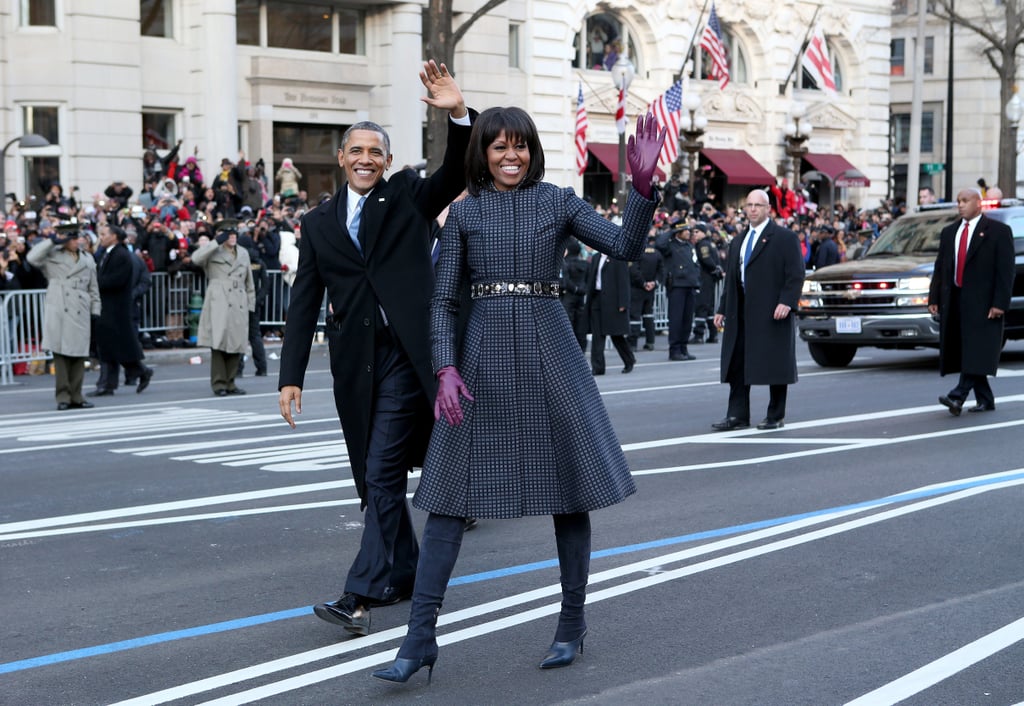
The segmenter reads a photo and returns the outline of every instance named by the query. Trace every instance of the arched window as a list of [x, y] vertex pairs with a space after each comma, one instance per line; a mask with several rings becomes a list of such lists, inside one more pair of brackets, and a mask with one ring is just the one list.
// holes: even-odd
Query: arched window
[[606, 12], [602, 12], [590, 16], [585, 20], [582, 32], [576, 35], [574, 42], [575, 59], [573, 64], [575, 68], [610, 71], [624, 49], [639, 75], [641, 71], [636, 39], [626, 24], [616, 15]]
[[[748, 84], [748, 64], [742, 46], [736, 39], [732, 32], [722, 24], [722, 42], [726, 49], [729, 65], [730, 83]], [[713, 80], [711, 73], [712, 61], [707, 52], [702, 50], [697, 40], [693, 49], [694, 65], [698, 67], [696, 78], [704, 80]]]
[[[837, 58], [838, 54], [834, 46], [826, 40], [833, 76], [836, 86], [836, 91], [841, 94], [843, 90], [843, 77], [841, 65]], [[801, 67], [801, 81], [800, 85], [802, 89], [821, 90], [812, 76], [806, 69]]]

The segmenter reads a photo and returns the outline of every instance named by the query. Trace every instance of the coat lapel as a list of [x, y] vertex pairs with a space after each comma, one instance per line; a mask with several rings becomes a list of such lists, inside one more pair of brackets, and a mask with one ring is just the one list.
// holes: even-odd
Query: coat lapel
[[986, 216], [982, 216], [977, 225], [974, 233], [971, 238], [967, 255], [966, 262], [969, 262], [976, 254], [986, 241], [986, 232], [989, 221]]
[[387, 186], [387, 181], [382, 179], [368, 195], [363, 208], [360, 226], [364, 252], [364, 256], [367, 260], [371, 256], [380, 232], [380, 228], [390, 204], [390, 190]]
[[772, 234], [774, 225], [770, 219], [769, 219], [768, 223], [766, 223], [752, 249], [750, 261], [753, 262], [760, 254], [770, 239]]

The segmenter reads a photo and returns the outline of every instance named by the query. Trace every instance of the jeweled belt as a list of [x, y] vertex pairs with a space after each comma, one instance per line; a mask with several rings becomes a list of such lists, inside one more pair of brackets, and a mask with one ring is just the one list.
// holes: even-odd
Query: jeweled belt
[[479, 283], [471, 285], [471, 298], [476, 299], [486, 297], [511, 295], [516, 296], [536, 296], [558, 298], [560, 290], [559, 282], [531, 282], [521, 281], [519, 282], [503, 282]]

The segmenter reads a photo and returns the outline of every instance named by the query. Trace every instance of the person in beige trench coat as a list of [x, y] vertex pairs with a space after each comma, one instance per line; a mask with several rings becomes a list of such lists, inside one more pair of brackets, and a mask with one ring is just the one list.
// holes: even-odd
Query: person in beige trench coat
[[89, 408], [94, 406], [82, 396], [85, 362], [89, 355], [92, 319], [99, 317], [101, 309], [96, 263], [92, 255], [80, 250], [80, 242], [77, 222], [58, 226], [58, 233], [32, 247], [27, 256], [28, 263], [42, 271], [48, 282], [44, 311], [44, 327], [42, 347], [53, 354], [56, 382], [57, 410]]
[[217, 223], [217, 234], [215, 240], [199, 248], [192, 256], [192, 262], [203, 268], [207, 281], [206, 293], [200, 316], [197, 341], [199, 346], [209, 346], [211, 350], [211, 386], [216, 396], [246, 393], [234, 384], [241, 356], [245, 352], [248, 339], [249, 312], [255, 311], [255, 291], [248, 253], [244, 248], [237, 247], [237, 220], [225, 219]]

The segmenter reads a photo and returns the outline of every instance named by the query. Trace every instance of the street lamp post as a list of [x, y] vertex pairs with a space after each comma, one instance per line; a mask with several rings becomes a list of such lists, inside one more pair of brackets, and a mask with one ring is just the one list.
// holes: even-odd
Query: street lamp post
[[1011, 143], [1014, 148], [1009, 171], [1010, 182], [1007, 187], [1013, 191], [1008, 195], [1015, 197], [1019, 194], [1017, 172], [1017, 163], [1020, 150], [1017, 140], [1019, 123], [1024, 115], [1024, 107], [1015, 86], [1013, 94], [1005, 107], [1005, 113], [1010, 125]]
[[683, 107], [688, 111], [688, 116], [682, 116], [680, 123], [681, 147], [688, 155], [688, 189], [691, 208], [695, 207], [695, 182], [698, 160], [698, 153], [704, 147], [700, 139], [706, 133], [707, 117], [695, 115], [701, 104], [700, 96], [693, 92], [688, 92], [683, 99]]
[[808, 147], [804, 144], [809, 138], [813, 128], [808, 122], [801, 126], [800, 121], [806, 114], [806, 107], [803, 103], [795, 102], [792, 107], [790, 113], [791, 121], [786, 124], [784, 131], [786, 143], [785, 152], [792, 159], [793, 178], [791, 184], [796, 187], [800, 181], [801, 160], [808, 151]]
[[[612, 78], [617, 90], [622, 91], [624, 98], [635, 75], [635, 68], [623, 50], [611, 70]], [[626, 157], [626, 141], [625, 130], [619, 134], [618, 153], [618, 172], [617, 199], [620, 209], [624, 207], [628, 193], [626, 173], [627, 162]]]
[[33, 133], [29, 133], [15, 138], [6, 143], [0, 151], [0, 210], [6, 211], [6, 196], [7, 192], [5, 184], [5, 165], [7, 150], [16, 143], [18, 143], [19, 148], [36, 148], [49, 146], [50, 142], [44, 137]]

